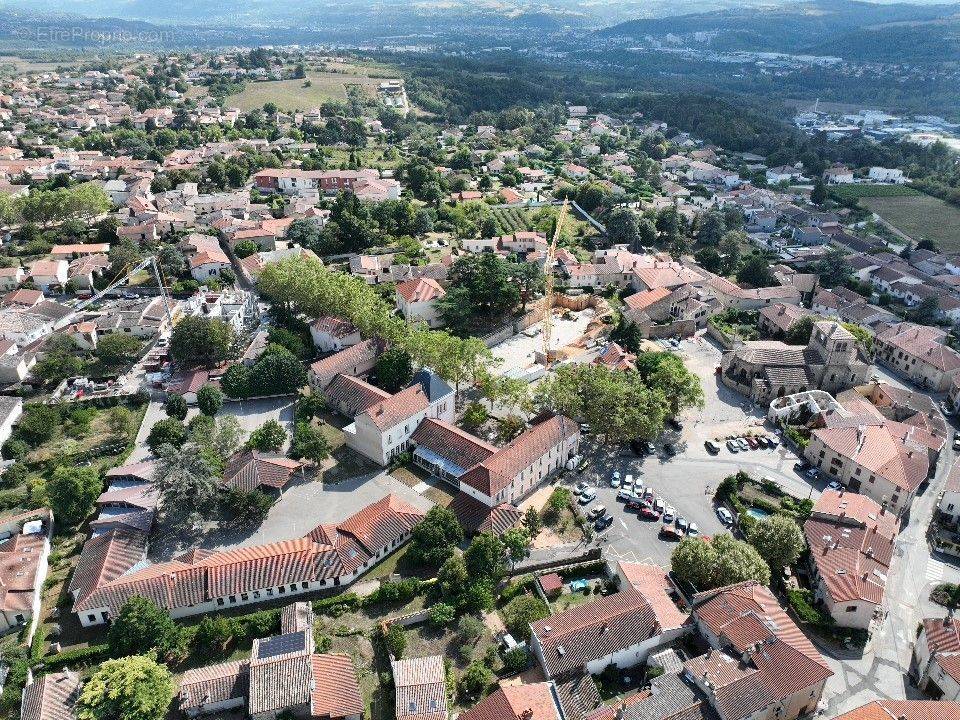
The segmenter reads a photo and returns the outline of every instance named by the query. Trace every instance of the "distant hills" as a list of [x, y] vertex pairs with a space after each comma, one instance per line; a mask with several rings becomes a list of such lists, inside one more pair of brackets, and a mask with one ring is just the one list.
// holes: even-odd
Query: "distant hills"
[[841, 56], [845, 58], [881, 62], [940, 62], [960, 59], [960, 4], [910, 4], [904, 3], [882, 4], [852, 0], [811, 0], [807, 2], [795, 2], [694, 13], [669, 17], [630, 20], [599, 31], [600, 37], [655, 41], [665, 45], [680, 44], [706, 47], [720, 51], [744, 50]]

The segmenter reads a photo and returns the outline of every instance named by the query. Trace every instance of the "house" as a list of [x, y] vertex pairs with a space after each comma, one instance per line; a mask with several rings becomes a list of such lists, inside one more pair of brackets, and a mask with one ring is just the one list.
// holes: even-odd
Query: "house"
[[25, 628], [39, 615], [42, 591], [47, 572], [54, 518], [51, 510], [43, 508], [0, 518], [0, 585], [3, 589], [0, 599], [0, 633], [4, 634]]
[[6, 442], [11, 436], [13, 431], [13, 427], [22, 415], [23, 402], [21, 398], [9, 396], [0, 396], [0, 445]]
[[828, 184], [850, 184], [855, 182], [852, 169], [843, 166], [835, 166], [825, 170], [823, 174], [823, 180]]
[[762, 308], [759, 312], [758, 327], [762, 334], [772, 337], [783, 337], [801, 320], [806, 317], [815, 317], [814, 313], [798, 305], [778, 303]]
[[218, 247], [210, 247], [194, 254], [188, 258], [188, 263], [191, 275], [198, 282], [202, 283], [210, 278], [219, 278], [227, 271], [232, 271], [232, 267], [228, 256]]
[[303, 463], [283, 456], [268, 455], [251, 449], [237, 452], [227, 460], [222, 485], [228, 488], [244, 492], [276, 490], [281, 493], [297, 471], [302, 471]]
[[598, 674], [611, 665], [624, 670], [644, 662], [651, 651], [671, 643], [687, 632], [689, 627], [663, 627], [654, 608], [640, 591], [630, 587], [611, 595], [599, 597], [579, 606], [556, 613], [531, 624], [530, 648], [546, 678], [560, 680], [584, 674]]
[[937, 506], [939, 516], [948, 525], [956, 526], [960, 518], [960, 463], [955, 462], [949, 473]]
[[404, 318], [409, 322], [424, 322], [431, 328], [441, 327], [444, 323], [438, 312], [437, 301], [441, 300], [446, 294], [445, 290], [434, 280], [430, 278], [419, 278], [401, 283], [396, 286], [396, 300], [397, 306]]
[[351, 323], [344, 319], [331, 316], [323, 316], [310, 324], [310, 331], [315, 347], [321, 352], [338, 352], [362, 342], [359, 330]]
[[365, 711], [352, 658], [343, 654], [317, 654], [313, 634], [314, 616], [309, 604], [297, 602], [282, 609], [279, 635], [254, 639], [249, 658], [186, 671], [181, 678], [177, 698], [180, 711], [190, 718], [243, 708], [251, 720], [271, 720], [278, 717], [292, 717], [313, 720], [361, 720]]
[[30, 266], [30, 279], [40, 290], [46, 294], [50, 293], [52, 287], [62, 291], [68, 280], [69, 263], [65, 260], [42, 260], [34, 263]]
[[460, 713], [459, 720], [567, 720], [567, 715], [558, 688], [554, 682], [537, 682], [528, 684], [510, 685], [504, 684], [471, 708]]
[[834, 321], [819, 321], [814, 323], [814, 328], [807, 346], [792, 346], [779, 341], [754, 341], [746, 342], [724, 353], [721, 362], [721, 379], [724, 384], [751, 398], [755, 403], [766, 404], [777, 397], [818, 389], [833, 393], [865, 382], [872, 366], [853, 335]]
[[952, 701], [878, 699], [845, 713], [836, 716], [834, 720], [960, 720], [960, 703]]
[[927, 618], [922, 621], [920, 632], [915, 641], [910, 673], [916, 680], [919, 687], [933, 698], [956, 702], [960, 700], [960, 620], [952, 616], [944, 618]]
[[318, 390], [325, 390], [338, 375], [364, 376], [373, 369], [377, 358], [383, 351], [383, 346], [378, 340], [368, 339], [313, 363], [310, 367], [308, 375], [312, 387]]
[[802, 293], [795, 285], [786, 285], [746, 289], [720, 276], [711, 276], [707, 282], [709, 290], [723, 309], [731, 308], [748, 311], [761, 309], [772, 304], [781, 303], [799, 305], [802, 300]]
[[20, 720], [72, 720], [75, 716], [75, 710], [81, 688], [81, 678], [78, 673], [65, 670], [60, 672], [54, 672], [34, 678], [31, 674], [23, 691]]
[[683, 664], [684, 679], [695, 684], [721, 720], [790, 720], [815, 712], [826, 683], [833, 673], [826, 661], [783, 609], [769, 589], [753, 580], [693, 595], [692, 618], [695, 626], [711, 647], [710, 651]]
[[938, 328], [901, 322], [877, 332], [874, 339], [874, 354], [876, 361], [906, 377], [921, 387], [937, 392], [949, 391], [954, 378], [960, 371], [960, 354], [946, 344], [946, 333]]
[[343, 428], [345, 441], [348, 446], [382, 466], [388, 465], [391, 460], [408, 449], [411, 437], [423, 420], [430, 418], [452, 423], [455, 415], [454, 390], [430, 370], [422, 370], [415, 375], [412, 384], [399, 392], [372, 405], [356, 416], [351, 424]]
[[765, 177], [768, 184], [773, 185], [777, 185], [781, 183], [787, 183], [791, 182], [795, 179], [799, 179], [802, 175], [798, 169], [792, 166], [781, 166], [765, 170]]
[[838, 413], [830, 413], [822, 418], [823, 426], [812, 430], [810, 441], [803, 456], [830, 479], [835, 479], [851, 491], [861, 493], [871, 498], [888, 512], [900, 515], [908, 510], [920, 486], [924, 483], [935, 466], [936, 454], [944, 442], [926, 430], [916, 426], [867, 415], [846, 417]]
[[0, 292], [7, 292], [15, 290], [24, 280], [26, 276], [24, 269], [20, 265], [12, 267], [0, 268]]
[[87, 545], [103, 538], [84, 564], [85, 549], [70, 587], [75, 600], [73, 610], [84, 627], [104, 624], [116, 617], [124, 602], [136, 595], [148, 596], [175, 618], [194, 616], [350, 584], [368, 569], [395, 551], [408, 540], [413, 527], [423, 519], [425, 513], [393, 495], [387, 495], [338, 524], [320, 525], [302, 538], [221, 551], [191, 549], [166, 562], [147, 565], [118, 573], [116, 564], [101, 560], [111, 542], [127, 540], [116, 535], [127, 531], [114, 530], [88, 541]]
[[434, 656], [390, 661], [394, 683], [395, 705], [395, 720], [446, 720], [448, 716], [447, 683], [443, 656]]
[[898, 169], [885, 168], [876, 166], [870, 168], [868, 172], [868, 178], [873, 181], [879, 183], [904, 184], [908, 182], [908, 178], [904, 174], [902, 170]]
[[816, 599], [821, 602], [838, 626], [866, 629], [883, 613], [883, 598], [898, 529], [897, 518], [866, 495], [827, 489], [819, 498], [803, 528], [810, 551], [809, 556], [811, 576]]

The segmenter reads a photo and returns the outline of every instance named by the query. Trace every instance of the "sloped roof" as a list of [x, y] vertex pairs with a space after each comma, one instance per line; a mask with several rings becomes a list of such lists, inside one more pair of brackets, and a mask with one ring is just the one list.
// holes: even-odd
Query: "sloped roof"
[[289, 482], [294, 473], [302, 467], [302, 463], [283, 456], [264, 454], [254, 450], [244, 450], [233, 455], [227, 462], [223, 482], [226, 486], [246, 492], [261, 488], [270, 488], [281, 489]]

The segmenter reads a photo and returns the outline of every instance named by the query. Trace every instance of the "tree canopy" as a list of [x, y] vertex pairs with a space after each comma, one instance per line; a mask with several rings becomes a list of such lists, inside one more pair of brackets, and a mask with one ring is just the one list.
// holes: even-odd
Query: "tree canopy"
[[175, 361], [186, 366], [196, 366], [213, 367], [229, 359], [237, 357], [239, 353], [236, 334], [232, 326], [217, 318], [207, 318], [200, 316], [191, 316], [180, 321], [173, 330], [170, 342], [170, 353]]
[[770, 581], [770, 568], [754, 547], [745, 542], [736, 540], [729, 534], [720, 534], [707, 541], [702, 538], [687, 538], [681, 541], [672, 554], [671, 561], [672, 570], [680, 579], [690, 583], [699, 591], [703, 591], [749, 580], [755, 580], [766, 586]]
[[155, 720], [166, 716], [174, 693], [174, 685], [168, 669], [149, 656], [136, 655], [105, 661], [82, 688], [77, 704], [77, 720]]

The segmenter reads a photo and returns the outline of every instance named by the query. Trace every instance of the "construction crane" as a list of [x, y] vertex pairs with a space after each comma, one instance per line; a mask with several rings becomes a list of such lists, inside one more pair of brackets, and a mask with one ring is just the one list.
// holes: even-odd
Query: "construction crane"
[[75, 306], [75, 311], [80, 312], [90, 305], [111, 292], [119, 286], [128, 281], [132, 276], [151, 266], [164, 302], [164, 308], [169, 326], [173, 327], [173, 322], [168, 299], [164, 286], [161, 271], [153, 255], [147, 257], [131, 268], [129, 265], [105, 288]]
[[553, 266], [555, 261], [557, 244], [568, 210], [568, 200], [565, 199], [558, 214], [553, 236], [547, 252], [545, 268], [545, 292], [544, 315], [542, 322], [543, 348], [544, 362], [547, 367], [550, 363], [550, 346], [552, 338], [553, 322], [554, 290], [554, 279]]

